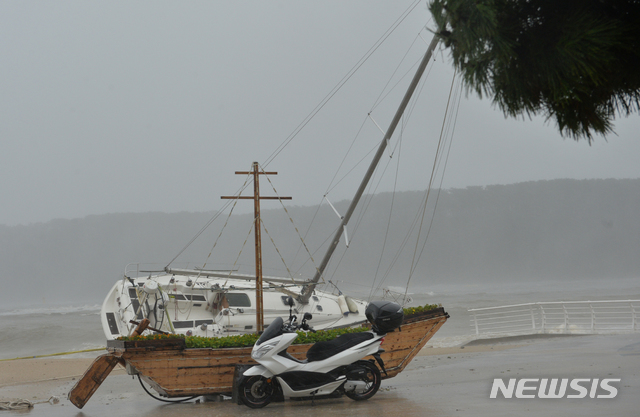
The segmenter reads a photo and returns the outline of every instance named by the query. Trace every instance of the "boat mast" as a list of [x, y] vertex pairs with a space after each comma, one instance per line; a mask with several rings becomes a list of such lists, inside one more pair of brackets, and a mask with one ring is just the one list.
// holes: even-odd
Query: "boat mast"
[[255, 223], [254, 227], [255, 243], [256, 293], [256, 331], [261, 333], [264, 329], [263, 287], [261, 240], [260, 199], [279, 200], [291, 200], [291, 197], [268, 197], [260, 196], [259, 187], [259, 175], [277, 175], [277, 172], [260, 172], [258, 162], [253, 162], [252, 167], [252, 171], [236, 171], [235, 174], [248, 175], [253, 175], [254, 189], [254, 197], [244, 196], [222, 196], [221, 199], [250, 199], [254, 200], [254, 219]]
[[438, 36], [435, 34], [430, 44], [396, 113], [384, 136], [372, 161], [354, 197], [335, 234], [323, 259], [310, 283], [303, 288], [300, 295], [297, 297], [299, 302], [306, 304], [325, 270], [340, 240], [342, 234], [369, 182], [388, 144], [389, 140], [393, 134], [414, 92], [439, 40]]

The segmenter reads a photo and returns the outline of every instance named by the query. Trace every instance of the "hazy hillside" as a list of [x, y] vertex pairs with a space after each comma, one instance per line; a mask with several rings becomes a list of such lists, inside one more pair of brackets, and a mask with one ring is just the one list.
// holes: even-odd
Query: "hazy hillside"
[[[519, 280], [634, 277], [640, 275], [640, 180], [555, 180], [441, 191], [428, 240], [412, 282], [420, 287], [435, 282], [515, 281]], [[0, 264], [3, 287], [0, 296], [3, 308], [35, 304], [100, 303], [107, 290], [123, 274], [125, 265], [131, 262], [157, 263], [161, 267], [168, 264], [215, 213], [123, 213], [11, 227], [0, 225]], [[406, 282], [415, 247], [418, 228], [413, 222], [422, 219], [420, 207], [424, 192], [406, 192], [393, 195], [384, 193], [364, 202], [368, 207], [364, 215], [356, 213], [349, 228], [351, 247], [345, 252], [342, 242], [326, 277], [370, 286], [376, 276], [379, 283], [393, 259], [397, 259], [384, 284], [400, 284]], [[207, 258], [227, 218], [221, 216], [177, 261], [190, 261], [192, 266], [207, 263], [207, 268], [229, 268], [236, 264], [242, 271], [251, 272], [253, 257], [252, 215], [233, 216], [211, 255]], [[310, 276], [314, 268], [287, 216], [280, 210], [264, 210], [263, 217], [268, 233], [263, 234], [267, 272], [286, 276], [288, 267], [294, 275]], [[324, 251], [319, 249], [332, 235], [338, 221], [329, 207], [292, 207], [289, 211], [301, 233], [305, 234], [312, 219], [313, 225], [305, 240], [318, 264]], [[421, 234], [424, 239], [437, 193], [432, 193]], [[275, 241], [286, 263], [285, 267], [270, 240]], [[408, 232], [412, 232], [401, 253], [397, 253]], [[386, 235], [389, 213], [393, 201], [393, 215]], [[336, 207], [344, 213], [347, 202], [340, 202]], [[422, 248], [422, 239], [418, 244], [418, 253]], [[237, 257], [244, 243], [243, 255]]]

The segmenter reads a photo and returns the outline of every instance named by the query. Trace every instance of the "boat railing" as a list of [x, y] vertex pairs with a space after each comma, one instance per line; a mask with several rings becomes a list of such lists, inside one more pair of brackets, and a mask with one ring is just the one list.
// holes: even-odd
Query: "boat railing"
[[147, 271], [155, 271], [159, 272], [163, 270], [163, 265], [157, 264], [130, 263], [126, 265], [124, 275], [132, 278], [138, 277], [146, 273], [152, 273]]
[[414, 301], [411, 296], [404, 293], [399, 292], [391, 290], [387, 288], [383, 288], [383, 295], [382, 300], [389, 300], [394, 302], [404, 307], [409, 304], [410, 304]]
[[529, 334], [598, 334], [635, 332], [640, 331], [640, 300], [603, 300], [597, 301], [542, 302], [469, 309], [470, 319], [470, 324], [476, 335], [491, 336]]
[[[126, 265], [124, 275], [132, 278], [165, 273], [166, 264], [156, 263], [130, 263]], [[186, 270], [191, 269], [196, 270], [200, 265], [193, 262], [189, 263], [185, 262], [179, 263], [177, 262], [172, 264], [172, 268], [177, 269], [182, 269]], [[218, 271], [225, 272], [230, 272], [228, 271], [236, 272], [238, 268], [230, 265], [216, 265]]]

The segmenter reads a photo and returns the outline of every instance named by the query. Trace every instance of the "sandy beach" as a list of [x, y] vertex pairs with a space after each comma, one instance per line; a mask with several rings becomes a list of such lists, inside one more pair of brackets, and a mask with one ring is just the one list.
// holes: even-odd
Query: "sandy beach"
[[[410, 416], [466, 416], [561, 415], [599, 416], [604, 415], [632, 416], [640, 405], [637, 395], [640, 386], [640, 334], [616, 335], [520, 337], [475, 341], [462, 347], [446, 348], [425, 348], [399, 376], [383, 381], [380, 391], [369, 401], [355, 402], [345, 398], [316, 401], [314, 405], [307, 401], [292, 401], [271, 404], [263, 410], [251, 410], [228, 401], [219, 402], [203, 399], [180, 404], [165, 404], [148, 396], [134, 379], [118, 366], [81, 411], [67, 400], [67, 394], [91, 363], [91, 358], [52, 358], [9, 360], [0, 362], [0, 401], [23, 399], [36, 403], [28, 416], [159, 416], [188, 415], [193, 416], [230, 415], [298, 415], [302, 413], [310, 416], [331, 414], [357, 416], [405, 415]], [[548, 399], [488, 398], [494, 378], [576, 378], [620, 378], [620, 383], [613, 383], [618, 393], [616, 398]], [[58, 396], [60, 403], [46, 402], [51, 396]], [[21, 412], [4, 411], [10, 416]]]

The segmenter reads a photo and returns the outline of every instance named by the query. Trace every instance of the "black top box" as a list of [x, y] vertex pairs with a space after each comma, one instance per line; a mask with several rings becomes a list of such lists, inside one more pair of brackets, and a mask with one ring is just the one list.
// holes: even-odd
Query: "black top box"
[[404, 312], [402, 307], [395, 303], [388, 301], [372, 301], [367, 307], [365, 313], [366, 317], [373, 326], [373, 330], [377, 333], [389, 333], [402, 325], [404, 317]]

